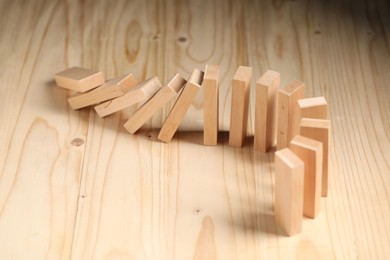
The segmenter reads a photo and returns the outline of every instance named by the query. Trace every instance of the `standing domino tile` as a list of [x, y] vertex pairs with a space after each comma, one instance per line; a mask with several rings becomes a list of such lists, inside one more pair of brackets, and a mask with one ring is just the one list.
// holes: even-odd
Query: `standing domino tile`
[[158, 139], [164, 142], [169, 142], [172, 138], [196, 95], [201, 87], [200, 85], [202, 82], [204, 74], [203, 72], [195, 68], [188, 81], [175, 103], [172, 109], [159, 132]]
[[304, 188], [304, 162], [288, 148], [283, 149], [275, 152], [275, 201], [274, 208], [275, 222], [284, 229], [289, 236], [290, 236], [300, 233], [302, 228], [302, 220]]
[[292, 138], [299, 133], [300, 116], [299, 118], [297, 101], [305, 97], [305, 84], [299, 81], [295, 80], [287, 85], [282, 89], [278, 91], [278, 105], [277, 114], [278, 112], [277, 121], [277, 150], [284, 148], [288, 146]]
[[280, 79], [280, 74], [277, 72], [271, 70], [267, 70], [265, 74], [258, 79], [256, 83], [255, 113], [254, 147], [254, 149], [263, 152], [267, 152], [274, 143], [275, 142], [276, 120], [276, 103], [277, 91], [279, 87]]
[[133, 88], [137, 85], [137, 81], [132, 74], [128, 74], [109, 80], [104, 84], [94, 89], [84, 93], [77, 93], [68, 99], [68, 102], [74, 110], [78, 109], [103, 102], [108, 100], [122, 96], [128, 91]]
[[229, 141], [229, 145], [236, 147], [242, 147], [246, 135], [247, 129], [248, 119], [249, 99], [250, 87], [252, 76], [252, 68], [250, 67], [240, 66], [237, 70], [234, 76], [232, 84], [231, 111], [230, 122]]
[[319, 214], [320, 210], [321, 203], [322, 173], [322, 155], [323, 151], [322, 144], [323, 143], [298, 135], [291, 140], [290, 149], [303, 161], [305, 165], [304, 184], [304, 196], [303, 215], [307, 217], [314, 218]]
[[330, 129], [331, 125], [330, 120], [318, 119], [306, 118], [302, 118], [300, 126], [300, 135], [309, 138], [322, 142], [323, 146], [323, 157], [322, 180], [322, 184], [321, 193], [322, 197], [327, 197], [328, 193], [328, 175], [329, 175], [328, 171], [329, 147], [330, 133]]
[[204, 145], [217, 145], [218, 137], [218, 124], [219, 102], [219, 65], [206, 65], [204, 77], [202, 85], [204, 92], [203, 104], [204, 114], [204, 129], [203, 127], [204, 135]]
[[100, 117], [104, 117], [111, 114], [131, 106], [138, 103], [145, 101], [152, 97], [161, 87], [161, 84], [158, 78], [155, 76], [145, 81], [140, 83], [125, 94], [115, 99], [107, 101], [96, 106], [95, 105], [95, 110]]
[[133, 134], [144, 125], [146, 121], [150, 119], [153, 115], [173, 98], [180, 90], [186, 82], [186, 81], [180, 74], [176, 74], [169, 82], [166, 86], [162, 87], [151, 99], [138, 108], [132, 116], [128, 119], [124, 125], [125, 129], [132, 134]]
[[300, 118], [312, 118], [323, 119], [327, 119], [327, 104], [326, 99], [322, 96], [318, 97], [306, 98], [298, 100], [299, 119]]
[[79, 67], [73, 67], [58, 73], [54, 77], [57, 85], [60, 87], [72, 90], [79, 92], [85, 92], [92, 89], [97, 87], [105, 83], [104, 77], [102, 72]]

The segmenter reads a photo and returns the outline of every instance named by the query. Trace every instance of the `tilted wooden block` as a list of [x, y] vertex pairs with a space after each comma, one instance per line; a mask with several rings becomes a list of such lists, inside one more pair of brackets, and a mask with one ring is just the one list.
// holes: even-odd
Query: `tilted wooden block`
[[256, 83], [255, 113], [254, 145], [254, 149], [263, 152], [267, 152], [274, 143], [275, 142], [276, 122], [276, 103], [277, 91], [279, 87], [280, 79], [280, 74], [277, 72], [271, 70], [267, 70], [265, 74], [258, 79]]
[[275, 222], [284, 229], [289, 236], [290, 236], [300, 233], [302, 228], [302, 220], [304, 189], [304, 162], [288, 148], [284, 148], [275, 153], [275, 197], [274, 210]]
[[132, 74], [128, 74], [109, 80], [104, 84], [94, 89], [84, 93], [77, 93], [68, 99], [68, 102], [74, 110], [78, 109], [103, 102], [112, 99], [122, 96], [129, 90], [137, 85], [137, 81]]
[[167, 85], [163, 87], [147, 102], [137, 109], [133, 115], [128, 119], [124, 125], [125, 129], [132, 134], [133, 134], [144, 125], [146, 121], [150, 119], [153, 115], [173, 98], [180, 90], [186, 82], [186, 81], [180, 74], [176, 74], [170, 81]]
[[218, 125], [219, 103], [219, 65], [206, 65], [204, 77], [202, 85], [204, 93], [203, 101], [204, 117], [204, 145], [217, 145], [218, 137]]
[[300, 126], [300, 135], [309, 138], [322, 142], [323, 146], [322, 183], [321, 193], [322, 197], [327, 197], [328, 193], [328, 177], [329, 151], [330, 129], [331, 125], [330, 120], [306, 118], [302, 118]]
[[248, 119], [249, 99], [250, 87], [252, 76], [252, 67], [240, 66], [237, 70], [234, 76], [232, 83], [231, 110], [230, 122], [229, 141], [229, 145], [236, 147], [242, 147], [246, 135]]
[[307, 217], [314, 218], [319, 214], [321, 205], [322, 172], [322, 162], [323, 152], [322, 143], [312, 139], [297, 135], [291, 141], [290, 145], [290, 149], [303, 161], [305, 165], [304, 184], [304, 196], [303, 215]]
[[298, 104], [299, 118], [310, 118], [327, 119], [327, 112], [328, 106], [326, 100], [323, 96], [319, 97], [306, 98], [298, 100]]
[[300, 119], [298, 111], [298, 106], [297, 101], [305, 97], [305, 84], [299, 81], [294, 80], [283, 88], [278, 91], [277, 126], [277, 150], [284, 148], [288, 146], [292, 138], [299, 133], [299, 129]]
[[96, 106], [95, 105], [95, 110], [100, 117], [104, 117], [111, 114], [131, 106], [138, 103], [145, 101], [152, 97], [161, 87], [161, 83], [157, 77], [153, 77], [140, 83], [135, 87], [122, 96], [112, 100], [107, 101]]
[[188, 81], [174, 105], [163, 125], [158, 135], [158, 139], [164, 142], [169, 142], [172, 138], [175, 133], [192, 102], [201, 87], [200, 85], [202, 82], [204, 76], [203, 72], [195, 68]]
[[73, 67], [58, 73], [54, 77], [57, 85], [60, 87], [72, 90], [79, 92], [85, 92], [92, 89], [97, 87], [105, 83], [104, 77], [102, 72], [79, 67]]

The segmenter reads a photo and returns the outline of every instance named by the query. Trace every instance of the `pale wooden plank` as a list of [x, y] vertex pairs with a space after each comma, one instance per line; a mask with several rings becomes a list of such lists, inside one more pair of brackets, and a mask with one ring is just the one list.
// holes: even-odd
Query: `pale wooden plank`
[[276, 126], [276, 115], [277, 95], [277, 91], [279, 87], [280, 79], [280, 74], [277, 72], [271, 70], [267, 70], [256, 82], [255, 114], [254, 133], [254, 149], [263, 152], [267, 152], [272, 146], [275, 142]]
[[323, 147], [321, 142], [316, 141], [312, 139], [297, 135], [291, 140], [290, 147], [293, 152], [304, 162], [304, 190], [303, 211], [303, 215], [307, 217], [313, 218], [317, 217], [321, 210], [321, 200], [322, 178], [322, 161]]
[[55, 74], [54, 78], [56, 82], [57, 86], [79, 92], [85, 92], [101, 85], [105, 82], [102, 72], [80, 67], [72, 67], [60, 72]]
[[166, 142], [170, 142], [193, 100], [201, 87], [201, 84], [203, 79], [204, 73], [198, 69], [194, 69], [189, 78], [187, 82], [175, 103], [175, 104], [164, 123], [159, 133], [157, 138], [161, 141]]
[[135, 87], [134, 87], [129, 91], [123, 95], [117, 98], [102, 103], [94, 107], [95, 111], [100, 117], [104, 117], [141, 102], [147, 101], [149, 99], [161, 88], [161, 84], [158, 78], [155, 76], [145, 81], [140, 83]]
[[68, 99], [69, 104], [74, 110], [78, 109], [103, 102], [112, 99], [122, 96], [131, 89], [137, 85], [137, 81], [132, 74], [128, 74], [109, 80], [101, 86], [87, 92], [83, 93], [77, 93], [69, 98]]
[[306, 118], [328, 119], [328, 105], [326, 100], [325, 97], [321, 96], [319, 97], [314, 97], [302, 99], [298, 100], [298, 107], [299, 119]]
[[252, 78], [252, 68], [244, 66], [239, 66], [234, 76], [232, 83], [231, 110], [230, 122], [229, 137], [229, 145], [236, 147], [241, 147], [243, 143], [246, 136], [248, 119], [249, 101], [250, 86]]
[[205, 69], [204, 78], [202, 83], [202, 87], [204, 91], [203, 102], [203, 108], [204, 124], [203, 128], [204, 134], [204, 139], [203, 143], [206, 145], [217, 145], [218, 140], [219, 118], [219, 70], [220, 70], [218, 65], [211, 65], [207, 64]]
[[165, 87], [161, 88], [150, 100], [137, 109], [133, 115], [128, 119], [124, 125], [125, 129], [132, 134], [133, 134], [142, 127], [143, 124], [148, 120], [160, 109], [176, 95], [180, 90], [186, 82], [186, 81], [180, 74], [176, 74]]
[[278, 150], [289, 146], [290, 141], [299, 133], [300, 115], [298, 110], [298, 106], [297, 101], [305, 96], [305, 84], [299, 81], [294, 80], [278, 91], [277, 123], [277, 148]]
[[322, 162], [323, 160], [322, 169], [322, 184], [321, 193], [322, 197], [328, 197], [329, 169], [329, 153], [330, 127], [330, 120], [309, 118], [302, 118], [300, 126], [300, 135], [309, 138], [319, 141], [323, 144], [323, 155]]
[[284, 148], [275, 153], [275, 196], [274, 211], [276, 223], [282, 227], [289, 236], [299, 234], [302, 230], [302, 219], [304, 191], [304, 162], [288, 148]]

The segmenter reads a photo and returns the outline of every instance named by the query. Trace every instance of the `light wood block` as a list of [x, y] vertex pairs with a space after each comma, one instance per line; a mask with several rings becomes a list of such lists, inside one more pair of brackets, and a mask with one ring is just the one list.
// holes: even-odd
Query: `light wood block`
[[304, 189], [304, 162], [288, 148], [281, 149], [275, 153], [275, 195], [274, 210], [275, 222], [286, 231], [286, 233], [290, 236], [300, 233], [302, 229], [302, 220]]
[[327, 197], [328, 193], [328, 179], [329, 171], [328, 173], [329, 161], [329, 149], [330, 131], [331, 125], [330, 120], [320, 119], [306, 118], [302, 118], [300, 126], [300, 135], [309, 138], [322, 142], [323, 146], [322, 171], [322, 184], [321, 193], [322, 197]]
[[107, 101], [96, 106], [95, 105], [95, 110], [100, 117], [104, 117], [111, 114], [131, 106], [138, 103], [145, 101], [151, 98], [161, 87], [161, 83], [157, 77], [153, 77], [140, 83], [134, 88], [122, 96], [112, 100]]
[[299, 118], [310, 118], [327, 119], [328, 116], [327, 113], [328, 106], [325, 97], [321, 96], [322, 97], [318, 97], [306, 98], [298, 100], [298, 104]]
[[104, 84], [94, 89], [84, 93], [77, 93], [68, 99], [68, 102], [74, 110], [78, 109], [103, 102], [112, 99], [122, 96], [131, 89], [137, 85], [137, 81], [132, 74], [128, 74], [109, 80]]
[[275, 142], [276, 122], [276, 103], [277, 91], [279, 87], [280, 79], [280, 74], [277, 72], [271, 70], [267, 70], [265, 74], [258, 79], [256, 83], [255, 113], [254, 145], [254, 149], [263, 152], [267, 152]]
[[186, 82], [186, 81], [180, 74], [176, 74], [169, 82], [167, 85], [162, 88], [149, 100], [136, 110], [134, 114], [128, 119], [124, 125], [125, 129], [132, 134], [133, 134], [144, 125], [146, 121], [150, 119], [154, 114], [171, 100], [180, 90]]
[[204, 117], [204, 145], [217, 145], [218, 139], [218, 133], [219, 95], [219, 65], [206, 65], [204, 77], [202, 84], [203, 89], [204, 93], [203, 101]]
[[79, 67], [73, 67], [58, 73], [54, 76], [57, 86], [79, 92], [85, 92], [92, 89], [97, 87], [105, 83], [104, 77], [102, 72]]
[[242, 147], [246, 135], [248, 118], [249, 100], [250, 87], [252, 76], [252, 67], [240, 66], [237, 70], [234, 76], [232, 84], [231, 111], [230, 122], [229, 141], [229, 145], [236, 147]]
[[299, 133], [299, 129], [300, 119], [298, 111], [297, 101], [305, 97], [305, 84], [299, 81], [294, 80], [283, 88], [278, 91], [278, 97], [277, 120], [277, 150], [284, 148], [288, 146], [293, 137]]
[[320, 212], [321, 205], [322, 171], [322, 164], [323, 152], [322, 143], [312, 139], [298, 135], [292, 139], [290, 144], [290, 148], [298, 157], [302, 159], [305, 165], [304, 184], [304, 196], [303, 215], [310, 218], [315, 218]]
[[174, 105], [172, 109], [164, 123], [158, 135], [158, 139], [164, 142], [169, 142], [172, 138], [175, 133], [192, 102], [201, 87], [200, 85], [202, 82], [204, 76], [203, 72], [197, 69], [194, 69], [188, 81]]

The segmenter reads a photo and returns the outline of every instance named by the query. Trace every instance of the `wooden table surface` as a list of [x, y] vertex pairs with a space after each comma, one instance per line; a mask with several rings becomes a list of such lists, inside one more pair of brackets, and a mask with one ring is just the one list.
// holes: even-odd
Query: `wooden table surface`
[[[312, 259], [390, 259], [390, 5], [388, 1], [359, 0], [355, 1], [222, 1], [142, 1], [49, 1], [2, 0], [0, 8], [0, 259]], [[228, 132], [221, 132], [219, 146], [207, 147], [202, 145], [202, 115], [201, 98], [196, 99], [172, 142], [164, 145], [154, 139], [173, 102], [160, 112], [136, 135], [127, 134], [122, 125], [135, 108], [101, 119], [89, 108], [78, 111], [72, 111], [66, 101], [70, 93], [54, 86], [53, 74], [74, 65], [101, 70], [109, 78], [131, 71], [140, 81], [155, 75], [165, 82], [178, 71], [187, 77], [194, 68], [204, 69], [205, 63], [221, 65], [220, 124], [221, 130], [229, 130], [231, 80], [238, 65], [252, 65], [255, 80], [269, 68], [280, 72], [282, 86], [296, 78], [307, 83], [307, 97], [324, 95], [329, 103], [332, 128], [330, 159], [330, 190], [328, 198], [322, 200], [322, 212], [316, 220], [304, 219], [302, 234], [288, 238], [275, 224], [273, 217], [274, 155], [254, 152], [251, 137], [242, 149], [228, 146]], [[252, 83], [250, 121], [253, 127], [254, 86]]]

